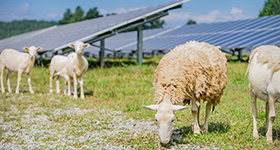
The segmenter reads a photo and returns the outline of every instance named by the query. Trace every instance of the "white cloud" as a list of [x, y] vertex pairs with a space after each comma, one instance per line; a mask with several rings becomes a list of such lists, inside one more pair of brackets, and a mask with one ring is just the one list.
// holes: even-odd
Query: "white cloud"
[[177, 13], [169, 13], [169, 15], [165, 17], [163, 17], [163, 20], [170, 21], [186, 21], [191, 18], [191, 15], [188, 13], [184, 12], [181, 12]]
[[47, 16], [48, 19], [52, 19], [57, 17], [60, 16], [56, 13], [49, 13]]
[[234, 7], [233, 6], [230, 12], [230, 13], [232, 16], [234, 20], [241, 19], [247, 18], [245, 17], [247, 16], [243, 15], [243, 11], [241, 9]]
[[145, 7], [134, 7], [132, 8], [127, 9], [125, 8], [120, 8], [116, 9], [115, 13], [119, 14], [124, 13], [130, 12], [131, 11], [135, 11], [143, 8]]
[[217, 20], [217, 18], [221, 16], [221, 13], [217, 10], [213, 10], [206, 15], [201, 15], [193, 16], [194, 20], [198, 22], [213, 22]]
[[24, 4], [20, 6], [20, 10], [24, 13], [27, 13], [28, 12], [30, 7], [29, 3], [24, 3]]

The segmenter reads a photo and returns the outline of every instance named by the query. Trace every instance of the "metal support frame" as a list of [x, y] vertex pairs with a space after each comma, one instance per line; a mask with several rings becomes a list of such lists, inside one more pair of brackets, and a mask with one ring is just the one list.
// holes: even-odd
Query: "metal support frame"
[[100, 63], [100, 67], [104, 67], [105, 63], [104, 63], [105, 49], [105, 39], [101, 39], [100, 42], [100, 58], [99, 56]]
[[143, 61], [143, 26], [138, 26], [137, 31], [137, 63], [140, 65], [142, 65]]

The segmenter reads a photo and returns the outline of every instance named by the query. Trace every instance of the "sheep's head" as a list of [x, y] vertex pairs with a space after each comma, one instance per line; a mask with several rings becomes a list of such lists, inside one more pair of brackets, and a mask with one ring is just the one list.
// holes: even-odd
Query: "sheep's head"
[[36, 57], [38, 53], [37, 52], [43, 49], [42, 48], [42, 47], [31, 46], [29, 47], [24, 47], [25, 52], [26, 52], [30, 55], [31, 59], [35, 59], [35, 57]]
[[154, 105], [144, 106], [143, 108], [157, 112], [155, 116], [155, 119], [158, 123], [158, 130], [161, 142], [161, 143], [165, 144], [169, 143], [172, 133], [173, 126], [173, 122], [175, 118], [175, 116], [174, 112], [177, 111], [182, 110], [187, 108], [186, 106], [174, 105], [170, 102], [171, 97], [165, 97], [163, 101], [159, 104], [158, 105]]
[[78, 41], [77, 42], [70, 44], [69, 47], [75, 49], [75, 52], [78, 54], [82, 54], [85, 47], [86, 48], [90, 46], [88, 43], [85, 43]]

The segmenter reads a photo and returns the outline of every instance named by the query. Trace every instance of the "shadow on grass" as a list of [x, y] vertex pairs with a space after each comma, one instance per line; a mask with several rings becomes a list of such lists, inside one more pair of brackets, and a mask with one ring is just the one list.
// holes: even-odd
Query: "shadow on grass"
[[[122, 59], [118, 58], [115, 59], [113, 58], [106, 60], [105, 58], [105, 63], [104, 68], [121, 67], [125, 67], [135, 65], [137, 65], [137, 63], [135, 59], [130, 59], [126, 58]], [[35, 64], [35, 66], [43, 67], [47, 67], [48, 69], [51, 59], [47, 58], [49, 59], [36, 59]], [[97, 68], [101, 67], [98, 65], [100, 64], [99, 60], [91, 58], [87, 59], [89, 64], [89, 68]], [[143, 65], [156, 65], [159, 63], [153, 57], [149, 57], [144, 59]]]
[[[274, 129], [272, 130], [273, 136], [273, 140], [280, 140], [280, 134], [279, 136], [280, 130], [280, 129]], [[260, 135], [264, 136], [265, 138], [266, 136], [266, 131], [267, 133], [266, 126], [264, 126], [262, 127], [258, 130]]]
[[[184, 127], [177, 129], [173, 130], [172, 139], [175, 142], [181, 144], [183, 144], [183, 139], [188, 135], [193, 134], [192, 130], [192, 126], [184, 126]], [[211, 133], [227, 133], [230, 128], [229, 124], [219, 123], [210, 123], [209, 126], [208, 132]], [[204, 133], [203, 130], [202, 130], [202, 134], [206, 134], [208, 133]], [[202, 129], [202, 125], [201, 128]]]

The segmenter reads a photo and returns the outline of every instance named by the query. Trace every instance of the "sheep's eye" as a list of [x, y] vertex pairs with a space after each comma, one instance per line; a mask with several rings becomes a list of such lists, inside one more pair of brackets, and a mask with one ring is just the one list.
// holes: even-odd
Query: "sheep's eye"
[[172, 119], [171, 122], [172, 122], [176, 119]]

